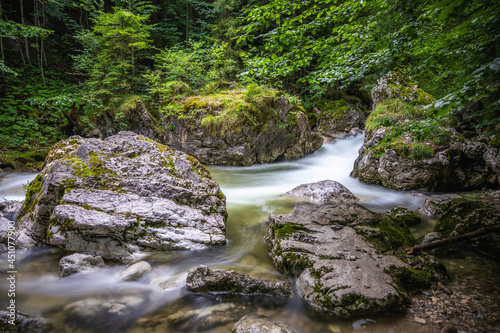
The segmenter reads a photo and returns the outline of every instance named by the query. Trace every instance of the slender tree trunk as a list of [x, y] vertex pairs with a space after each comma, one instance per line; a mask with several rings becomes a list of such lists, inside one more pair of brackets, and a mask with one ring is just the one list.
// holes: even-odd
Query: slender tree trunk
[[[44, 44], [43, 37], [40, 37], [40, 65], [41, 73], [43, 81], [44, 86], [46, 86], [46, 82], [44, 74], [44, 70], [43, 61], [45, 58], [45, 64], [46, 66], [46, 62], [44, 48]], [[42, 2], [42, 23], [41, 27], [43, 27], [45, 24], [45, 20], [44, 5]]]
[[[4, 38], [0, 37], [0, 45], [1, 59], [3, 63], [5, 60], [4, 54], [3, 39]], [[0, 0], [0, 20], [1, 20], [3, 15], [2, 8], [2, 3]]]
[[189, 0], [186, 0], [186, 43], [188, 42], [189, 36]]
[[[25, 37], [24, 38], [25, 49], [27, 62], [30, 63], [31, 61], [30, 62], [29, 48], [28, 39], [29, 38]], [[24, 11], [24, 7], [23, 0], [20, 1], [20, 5], [21, 21], [24, 26], [25, 24]]]

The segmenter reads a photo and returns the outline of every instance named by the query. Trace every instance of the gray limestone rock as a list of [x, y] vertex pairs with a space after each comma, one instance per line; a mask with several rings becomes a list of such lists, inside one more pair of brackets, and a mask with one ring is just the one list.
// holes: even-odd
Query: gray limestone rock
[[24, 233], [40, 242], [58, 246], [67, 250], [98, 255], [106, 259], [129, 261], [143, 252], [154, 251], [197, 249], [225, 243], [225, 221], [227, 216], [224, 195], [217, 184], [211, 180], [209, 172], [195, 158], [131, 132], [121, 132], [104, 140], [96, 139], [85, 139], [75, 136], [56, 144], [49, 153], [42, 172], [30, 185], [21, 213], [20, 224]]
[[330, 312], [341, 317], [349, 317], [401, 310], [406, 296], [400, 294], [393, 279], [387, 272], [392, 268], [405, 267], [404, 263], [392, 255], [379, 255], [377, 250], [360, 234], [379, 233], [375, 227], [383, 221], [380, 216], [355, 203], [337, 203], [319, 207], [309, 203], [294, 204], [291, 214], [282, 215], [271, 215], [269, 219], [270, 228], [266, 239], [274, 262], [277, 268], [284, 273], [298, 278], [297, 284], [302, 297], [309, 305], [318, 310]]
[[318, 181], [318, 182], [300, 185], [290, 191], [286, 192], [284, 196], [288, 196], [313, 202], [319, 204], [334, 202], [357, 202], [360, 200], [352, 194], [346, 187], [336, 181], [328, 180]]
[[12, 313], [5, 311], [0, 311], [0, 332], [39, 333], [50, 333], [55, 331], [54, 325], [49, 321], [45, 319], [41, 318], [32, 318], [27, 315], [18, 312]]
[[121, 280], [126, 281], [135, 281], [140, 279], [151, 271], [151, 267], [148, 263], [144, 261], [140, 261], [129, 266], [123, 270], [120, 274], [120, 276]]
[[218, 269], [210, 270], [207, 266], [201, 265], [188, 271], [188, 275], [186, 279], [186, 284], [188, 289], [197, 292], [224, 292], [236, 294], [265, 295], [287, 297], [291, 295], [292, 289], [290, 285], [286, 282], [278, 281], [268, 281], [253, 277], [233, 271], [227, 271]]
[[281, 322], [270, 321], [267, 317], [263, 316], [259, 316], [254, 314], [250, 314], [245, 316], [238, 321], [234, 326], [232, 332], [237, 333], [293, 333], [294, 331], [288, 326]]
[[76, 273], [85, 272], [90, 272], [94, 270], [98, 267], [101, 267], [105, 265], [102, 257], [78, 253], [74, 253], [74, 254], [66, 256], [61, 259], [59, 263], [59, 277], [65, 277]]

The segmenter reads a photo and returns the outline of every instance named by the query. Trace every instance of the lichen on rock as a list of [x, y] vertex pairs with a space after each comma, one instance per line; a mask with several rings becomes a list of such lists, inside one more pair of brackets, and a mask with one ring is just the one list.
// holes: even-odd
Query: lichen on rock
[[20, 225], [24, 228], [23, 232], [43, 243], [51, 244], [72, 251], [99, 255], [106, 259], [127, 261], [140, 252], [157, 250], [194, 249], [225, 243], [225, 222], [227, 215], [224, 196], [215, 182], [211, 180], [209, 172], [195, 159], [184, 153], [173, 150], [146, 137], [130, 132], [121, 132], [103, 140], [72, 137], [55, 145], [48, 155], [40, 175], [31, 183], [21, 213]]

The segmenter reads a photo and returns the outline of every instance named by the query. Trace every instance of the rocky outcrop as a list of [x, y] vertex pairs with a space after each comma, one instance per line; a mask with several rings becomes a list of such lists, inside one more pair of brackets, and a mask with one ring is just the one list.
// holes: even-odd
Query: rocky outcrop
[[362, 131], [358, 129], [364, 128], [367, 115], [366, 107], [363, 107], [359, 99], [353, 97], [351, 98], [345, 96], [342, 99], [325, 103], [322, 105], [314, 108], [317, 121], [315, 129], [318, 133], [328, 140], [339, 138], [343, 138], [349, 135], [355, 135]]
[[406, 265], [394, 256], [383, 256], [378, 254], [374, 246], [369, 243], [359, 233], [376, 233], [376, 226], [381, 223], [381, 217], [357, 204], [330, 204], [319, 207], [309, 203], [300, 203], [294, 205], [291, 213], [286, 215], [271, 215], [269, 219], [270, 228], [267, 237], [268, 246], [274, 263], [280, 271], [290, 276], [299, 278], [297, 284], [303, 299], [315, 309], [329, 312], [342, 317], [349, 317], [401, 310], [404, 306], [404, 296], [397, 291], [397, 287], [391, 276], [385, 272]]
[[[244, 90], [231, 90], [207, 95], [193, 96], [185, 96], [180, 100], [173, 100], [168, 104], [167, 111], [153, 118], [140, 99], [136, 101], [136, 106], [130, 108], [126, 115], [126, 129], [147, 136], [171, 147], [189, 154], [195, 157], [204, 164], [235, 165], [247, 165], [300, 158], [317, 150], [322, 144], [322, 138], [317, 134], [312, 132], [306, 115], [298, 102], [278, 92], [263, 90], [262, 96], [252, 97]], [[101, 131], [105, 136], [115, 132], [118, 125], [109, 120]]]
[[105, 265], [102, 257], [77, 253], [73, 254], [62, 258], [59, 263], [59, 277], [65, 277], [76, 273], [85, 272], [89, 272], [93, 271], [97, 268]]
[[313, 202], [314, 203], [321, 204], [331, 202], [357, 202], [360, 200], [352, 194], [346, 187], [336, 181], [328, 180], [324, 180], [318, 182], [300, 185], [285, 193], [286, 196]]
[[399, 190], [413, 190], [450, 191], [495, 188], [500, 187], [500, 150], [488, 144], [489, 139], [480, 136], [468, 140], [454, 129], [426, 115], [424, 106], [431, 102], [432, 98], [413, 83], [403, 79], [401, 75], [391, 74], [380, 80], [372, 92], [374, 110], [367, 120], [367, 129], [364, 143], [355, 162], [351, 176], [356, 177], [365, 183], [376, 184]]
[[4, 201], [0, 203], [0, 254], [8, 252], [10, 245], [10, 250], [27, 248], [35, 245], [37, 243], [32, 238], [19, 231], [17, 220], [22, 206], [22, 203], [18, 201]]
[[237, 333], [266, 333], [270, 332], [277, 333], [293, 333], [294, 331], [288, 326], [281, 322], [270, 321], [267, 317], [260, 315], [251, 314], [245, 316], [238, 321], [234, 326], [232, 332]]
[[[444, 238], [458, 236], [466, 233], [475, 231], [481, 228], [493, 225], [500, 224], [500, 211], [488, 204], [480, 201], [471, 201], [473, 200], [463, 201], [459, 201], [452, 205], [438, 221], [433, 230], [440, 233]], [[500, 235], [497, 233], [491, 233], [480, 237], [465, 241], [463, 242], [471, 247], [488, 254], [495, 258], [500, 258]]]
[[202, 265], [189, 270], [186, 280], [186, 285], [189, 290], [197, 292], [225, 292], [235, 294], [258, 295], [264, 295], [286, 297], [290, 296], [292, 291], [291, 287], [288, 283], [280, 281], [268, 281], [253, 277], [233, 271], [227, 271], [218, 269], [210, 270], [207, 266]]
[[104, 140], [83, 138], [75, 136], [56, 144], [49, 153], [42, 171], [30, 185], [21, 213], [20, 225], [23, 229], [23, 234], [28, 235], [40, 242], [55, 245], [67, 250], [101, 256], [106, 259], [128, 261], [141, 252], [160, 250], [195, 249], [225, 243], [225, 221], [226, 217], [225, 198], [218, 185], [211, 180], [209, 173], [195, 158], [131, 132], [121, 132]]

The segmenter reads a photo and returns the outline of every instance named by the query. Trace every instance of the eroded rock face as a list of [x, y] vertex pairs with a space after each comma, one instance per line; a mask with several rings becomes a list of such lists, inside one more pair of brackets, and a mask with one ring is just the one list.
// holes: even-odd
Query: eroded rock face
[[324, 180], [318, 182], [300, 185], [290, 191], [286, 192], [285, 195], [286, 196], [309, 201], [320, 204], [331, 202], [357, 202], [360, 200], [352, 194], [346, 187], [336, 181], [328, 180]]
[[225, 197], [216, 183], [211, 180], [209, 173], [195, 158], [131, 132], [121, 132], [104, 140], [94, 139], [85, 139], [75, 136], [56, 144], [49, 153], [42, 172], [30, 185], [21, 214], [20, 225], [24, 228], [23, 233], [42, 243], [52, 244], [71, 251], [99, 255], [106, 259], [129, 261], [138, 253], [145, 251], [188, 249], [197, 249], [225, 243], [225, 224], [226, 216]]
[[379, 255], [376, 249], [359, 234], [381, 235], [375, 227], [381, 223], [381, 217], [355, 203], [342, 203], [330, 204], [319, 207], [309, 203], [294, 204], [291, 214], [282, 215], [271, 215], [269, 219], [270, 228], [266, 239], [275, 265], [280, 271], [293, 277], [298, 277], [298, 285], [302, 298], [315, 309], [331, 312], [337, 316], [348, 317], [402, 310], [405, 297], [397, 291], [395, 282], [386, 272], [393, 268], [406, 266], [403, 262], [391, 255]]
[[[141, 101], [136, 100], [136, 107], [131, 109], [127, 115], [128, 124], [126, 129], [149, 137], [169, 146], [173, 149], [182, 151], [195, 157], [204, 164], [228, 165], [249, 165], [257, 163], [266, 163], [278, 160], [290, 160], [300, 158], [317, 150], [322, 144], [322, 139], [318, 134], [312, 132], [306, 115], [285, 97], [266, 97], [262, 103], [244, 101], [243, 91], [235, 91], [226, 92], [226, 97], [222, 99], [216, 96], [192, 96], [186, 97], [186, 101], [174, 106], [183, 109], [183, 115], [160, 116], [163, 119], [154, 119]], [[252, 121], [245, 123], [237, 124], [225, 132], [210, 129], [202, 124], [203, 119], [209, 116], [216, 116], [225, 111], [227, 99], [241, 102], [244, 106], [254, 103], [255, 112], [251, 115]], [[101, 130], [104, 136], [112, 135], [116, 130], [112, 120], [109, 116], [106, 124]], [[162, 131], [158, 131], [160, 121], [163, 125]]]
[[77, 253], [73, 254], [62, 258], [59, 263], [59, 277], [65, 277], [77, 273], [84, 272], [88, 272], [92, 271], [98, 267], [101, 267], [105, 265], [102, 257]]
[[270, 332], [275, 333], [293, 333], [294, 331], [288, 326], [281, 322], [270, 321], [267, 317], [263, 316], [259, 316], [254, 314], [250, 314], [245, 316], [238, 321], [234, 326], [232, 332], [237, 333], [266, 333]]
[[207, 266], [202, 265], [189, 270], [186, 283], [188, 289], [197, 292], [224, 292], [236, 294], [263, 295], [287, 297], [291, 295], [292, 289], [288, 283], [280, 281], [268, 281], [253, 277], [233, 271], [227, 271], [218, 269], [210, 270]]
[[231, 130], [226, 133], [214, 133], [201, 125], [203, 118], [207, 116], [207, 111], [200, 109], [194, 117], [187, 119], [172, 117], [165, 119], [164, 123], [171, 125], [173, 130], [167, 130], [159, 140], [174, 148], [185, 152], [194, 156], [204, 164], [229, 165], [243, 165], [247, 166], [252, 164], [273, 162], [277, 160], [292, 160], [302, 157], [315, 151], [322, 145], [322, 138], [317, 134], [312, 132], [306, 115], [300, 111], [294, 110], [286, 98], [277, 98], [262, 108], [272, 115], [259, 120], [257, 126], [242, 126]]
[[[436, 191], [469, 190], [487, 188], [492, 188], [500, 186], [500, 171], [493, 160], [500, 159], [500, 150], [479, 142], [466, 140], [460, 141], [451, 141], [448, 146], [437, 152], [433, 157], [420, 160], [415, 160], [398, 155], [394, 149], [389, 149], [381, 156], [373, 150], [382, 140], [385, 129], [381, 128], [366, 137], [359, 155], [354, 164], [354, 169], [350, 175], [366, 183], [379, 185], [400, 190], [422, 189]], [[490, 155], [496, 157], [490, 159]]]

